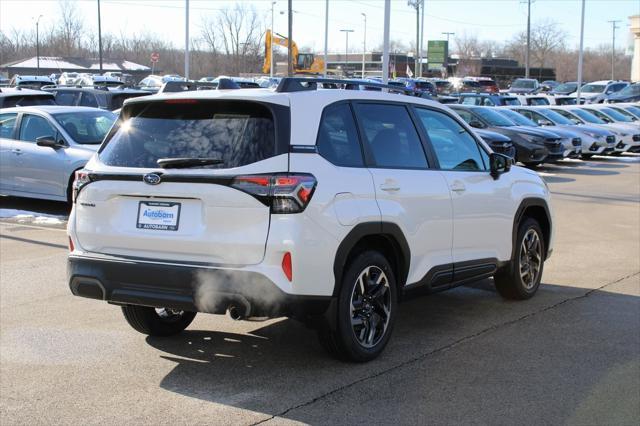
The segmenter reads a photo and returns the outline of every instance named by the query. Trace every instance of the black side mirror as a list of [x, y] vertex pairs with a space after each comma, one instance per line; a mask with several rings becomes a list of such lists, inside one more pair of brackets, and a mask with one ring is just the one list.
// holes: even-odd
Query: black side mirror
[[481, 129], [485, 127], [483, 123], [478, 120], [473, 120], [469, 122], [469, 125], [474, 128], [477, 128]]
[[505, 155], [497, 153], [491, 153], [489, 158], [490, 166], [490, 173], [493, 178], [497, 180], [501, 174], [505, 173], [510, 171], [512, 161], [511, 158]]
[[38, 146], [54, 148], [55, 149], [62, 147], [64, 145], [55, 140], [57, 139], [53, 136], [42, 136], [37, 138], [36, 139], [36, 143]]

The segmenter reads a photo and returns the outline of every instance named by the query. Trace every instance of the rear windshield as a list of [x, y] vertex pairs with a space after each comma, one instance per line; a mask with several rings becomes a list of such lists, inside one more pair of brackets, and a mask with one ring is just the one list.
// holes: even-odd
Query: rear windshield
[[6, 108], [18, 106], [51, 105], [56, 105], [53, 95], [18, 95], [16, 96], [8, 96], [3, 98], [2, 107]]
[[480, 84], [478, 85], [485, 87], [493, 87], [497, 86], [496, 82], [489, 80], [481, 80], [477, 82]]
[[198, 101], [173, 99], [161, 102], [137, 103], [125, 108], [115, 130], [102, 148], [99, 155], [102, 162], [111, 166], [150, 168], [158, 167], [157, 160], [167, 158], [213, 158], [221, 160], [221, 164], [206, 167], [219, 168], [232, 168], [251, 164], [277, 155], [275, 125], [272, 113], [268, 108], [258, 103], [239, 101]]

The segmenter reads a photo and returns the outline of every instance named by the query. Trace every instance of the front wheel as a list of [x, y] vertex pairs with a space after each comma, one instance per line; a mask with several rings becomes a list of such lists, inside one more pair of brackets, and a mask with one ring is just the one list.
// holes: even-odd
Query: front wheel
[[165, 308], [157, 308], [134, 305], [126, 305], [122, 307], [122, 311], [126, 320], [132, 328], [141, 333], [153, 336], [171, 336], [181, 332], [192, 322], [196, 315], [196, 312], [182, 311]]
[[543, 271], [545, 250], [542, 230], [537, 221], [531, 218], [527, 218], [520, 224], [514, 248], [515, 253], [508, 266], [498, 271], [494, 277], [496, 288], [503, 298], [522, 300], [531, 298], [539, 288]]
[[338, 298], [337, 320], [334, 328], [326, 327], [319, 332], [320, 342], [334, 356], [341, 359], [358, 362], [365, 362], [374, 359], [382, 352], [389, 340], [396, 317], [397, 291], [395, 277], [388, 261], [381, 253], [374, 251], [367, 251], [360, 254], [349, 264], [343, 277], [341, 289]]

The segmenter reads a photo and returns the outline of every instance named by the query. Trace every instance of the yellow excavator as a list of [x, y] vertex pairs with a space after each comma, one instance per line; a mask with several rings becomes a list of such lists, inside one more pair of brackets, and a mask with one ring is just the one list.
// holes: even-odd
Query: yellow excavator
[[[296, 43], [293, 40], [291, 44], [292, 51], [292, 55], [294, 59], [293, 67], [296, 74], [322, 74], [324, 71], [324, 61], [320, 58], [315, 57], [314, 53], [299, 53]], [[279, 46], [288, 47], [289, 43], [289, 39], [277, 33], [273, 33], [273, 39], [271, 30], [267, 29], [265, 36], [265, 58], [263, 68], [263, 73], [269, 73], [271, 66], [272, 57], [271, 56], [271, 44], [272, 38], [274, 44]]]

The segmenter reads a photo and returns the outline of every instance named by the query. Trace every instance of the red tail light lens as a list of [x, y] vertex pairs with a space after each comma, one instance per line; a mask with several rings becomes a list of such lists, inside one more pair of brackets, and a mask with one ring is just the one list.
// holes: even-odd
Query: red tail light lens
[[288, 252], [286, 252], [283, 257], [282, 262], [282, 268], [285, 275], [289, 281], [290, 283], [292, 280], [292, 267], [291, 254]]
[[75, 177], [72, 186], [72, 200], [74, 204], [81, 189], [86, 185], [91, 182], [90, 174], [84, 169], [82, 170], [77, 170], [75, 173]]
[[234, 178], [231, 186], [248, 193], [254, 196], [266, 205], [270, 206], [272, 213], [277, 214], [301, 213], [309, 203], [311, 199], [317, 183], [316, 179], [311, 174], [274, 174], [272, 175], [254, 175], [238, 176]]

